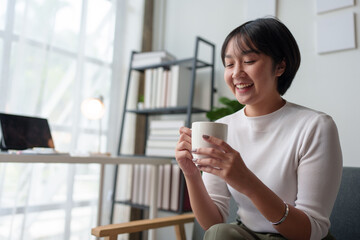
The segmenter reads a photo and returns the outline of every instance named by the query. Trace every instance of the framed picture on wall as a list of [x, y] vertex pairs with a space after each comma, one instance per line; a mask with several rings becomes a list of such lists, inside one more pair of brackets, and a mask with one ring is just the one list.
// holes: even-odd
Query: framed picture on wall
[[351, 6], [354, 6], [354, 0], [340, 0], [342, 1], [336, 0], [317, 0], [316, 3], [316, 5], [317, 13], [321, 13], [329, 11], [343, 8]]
[[277, 1], [275, 0], [247, 0], [245, 4], [245, 6], [244, 11], [245, 9], [244, 15], [246, 16], [246, 20], [252, 20], [258, 18], [269, 16], [273, 16], [276, 17]]

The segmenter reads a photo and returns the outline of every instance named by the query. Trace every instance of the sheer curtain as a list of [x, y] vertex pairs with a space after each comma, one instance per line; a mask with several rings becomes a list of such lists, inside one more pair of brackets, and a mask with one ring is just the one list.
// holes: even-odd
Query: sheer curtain
[[[57, 150], [74, 154], [85, 154], [97, 150], [100, 142], [102, 151], [116, 153], [124, 85], [131, 50], [140, 48], [142, 27], [143, 0], [0, 0], [0, 111], [7, 113], [43, 117], [49, 120], [55, 144]], [[96, 225], [96, 220], [99, 184], [99, 166], [95, 164], [34, 164], [0, 163], [0, 239], [90, 239], [90, 228]], [[101, 96], [105, 99], [106, 113], [101, 122], [102, 134], [99, 142], [99, 122], [87, 119], [81, 115], [80, 106], [84, 98]], [[109, 185], [105, 197], [111, 195], [112, 178], [110, 173], [105, 182]], [[105, 198], [107, 204], [109, 199]]]

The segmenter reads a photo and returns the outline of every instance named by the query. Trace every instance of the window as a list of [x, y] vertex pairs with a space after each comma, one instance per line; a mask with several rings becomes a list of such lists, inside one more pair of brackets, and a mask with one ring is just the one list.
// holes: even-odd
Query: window
[[[103, 96], [106, 106], [110, 105], [113, 71], [113, 61], [116, 5], [120, 1], [102, 0], [0, 0], [0, 112], [43, 117], [49, 119], [56, 149], [63, 152], [84, 153], [98, 149], [99, 139], [99, 121], [86, 119], [80, 112], [80, 104], [85, 98]], [[90, 228], [96, 225], [96, 221], [99, 181], [99, 166], [95, 164], [28, 164], [0, 163], [0, 239], [90, 239]], [[101, 122], [101, 151], [107, 151], [107, 133], [110, 114], [107, 110]]]

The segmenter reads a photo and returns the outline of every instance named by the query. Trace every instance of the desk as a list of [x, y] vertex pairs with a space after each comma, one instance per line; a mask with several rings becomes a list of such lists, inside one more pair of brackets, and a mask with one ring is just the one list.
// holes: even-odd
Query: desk
[[[102, 203], [103, 193], [104, 171], [104, 164], [149, 164], [153, 166], [152, 171], [153, 178], [151, 184], [151, 196], [149, 210], [149, 217], [154, 219], [157, 215], [157, 209], [158, 185], [156, 180], [158, 175], [159, 165], [167, 164], [171, 164], [172, 158], [139, 157], [129, 156], [112, 157], [102, 156], [72, 156], [65, 154], [54, 155], [46, 154], [31, 154], [27, 155], [7, 154], [0, 154], [0, 163], [58, 163], [81, 164], [100, 164], [101, 168], [100, 175], [98, 213], [97, 224], [99, 226], [101, 225]], [[150, 234], [150, 239], [155, 239], [155, 232]]]

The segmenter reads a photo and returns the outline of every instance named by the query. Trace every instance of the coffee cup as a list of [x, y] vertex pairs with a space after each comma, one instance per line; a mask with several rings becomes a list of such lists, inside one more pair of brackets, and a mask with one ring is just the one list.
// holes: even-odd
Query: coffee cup
[[[216, 146], [210, 143], [203, 139], [203, 135], [213, 136], [214, 137], [227, 141], [228, 125], [223, 123], [211, 122], [199, 121], [201, 122], [193, 122], [192, 125], [192, 149], [205, 148], [216, 148]], [[195, 160], [196, 159], [207, 157], [205, 155], [201, 155], [192, 153]]]

